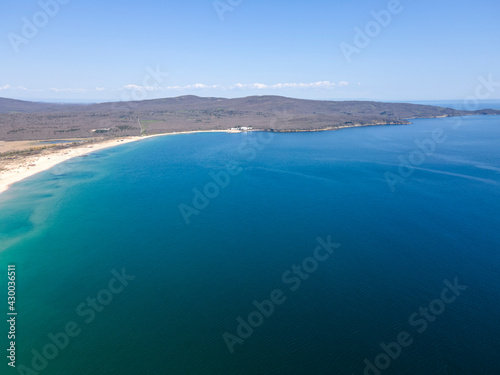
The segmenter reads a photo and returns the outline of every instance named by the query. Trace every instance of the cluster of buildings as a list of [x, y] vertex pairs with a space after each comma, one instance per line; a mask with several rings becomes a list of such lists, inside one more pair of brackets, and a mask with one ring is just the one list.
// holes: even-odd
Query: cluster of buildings
[[253, 127], [252, 126], [244, 127], [246, 126], [242, 126], [240, 127], [236, 127], [229, 129], [232, 131], [249, 131], [253, 129]]

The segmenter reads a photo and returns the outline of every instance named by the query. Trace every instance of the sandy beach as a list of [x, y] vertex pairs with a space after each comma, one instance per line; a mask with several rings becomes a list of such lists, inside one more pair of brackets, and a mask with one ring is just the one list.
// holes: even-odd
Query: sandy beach
[[[179, 134], [214, 132], [226, 132], [226, 130], [212, 130], [208, 131], [198, 131], [178, 132], [146, 136], [128, 137], [119, 138], [88, 144], [77, 145], [68, 148], [52, 150], [48, 149], [39, 154], [22, 157], [12, 160], [12, 162], [6, 162], [3, 166], [4, 170], [0, 170], [0, 194], [8, 190], [14, 184], [34, 175], [47, 170], [63, 162], [76, 157], [81, 157], [90, 153], [124, 144], [143, 140], [154, 137], [165, 136]], [[33, 145], [32, 141], [22, 144], [26, 146]], [[9, 148], [5, 145], [10, 142], [4, 142], [4, 148]]]

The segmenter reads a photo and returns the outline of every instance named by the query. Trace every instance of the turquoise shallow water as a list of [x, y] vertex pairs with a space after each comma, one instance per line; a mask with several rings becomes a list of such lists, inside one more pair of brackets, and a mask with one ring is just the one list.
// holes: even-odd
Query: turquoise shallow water
[[[500, 374], [500, 314], [499, 246], [500, 202], [500, 117], [490, 116], [455, 119], [415, 120], [412, 126], [367, 127], [331, 132], [290, 134], [198, 134], [161, 137], [121, 146], [74, 159], [20, 183], [0, 197], [0, 268], [16, 263], [18, 280], [17, 364], [32, 368], [32, 358], [52, 341], [48, 335], [62, 332], [69, 321], [75, 323], [80, 333], [61, 342], [56, 354], [48, 348], [45, 353], [55, 358], [33, 364], [44, 367], [39, 374], [349, 374]], [[281, 303], [249, 334], [243, 329], [231, 355], [223, 336], [226, 331], [237, 338], [238, 316], [247, 321], [257, 301], [269, 300], [274, 289], [281, 290]], [[327, 240], [340, 244], [325, 260], [313, 262], [318, 237]], [[388, 345], [406, 331], [412, 343], [383, 357], [381, 343]], [[222, 175], [230, 163], [232, 175], [215, 194], [211, 173]], [[193, 206], [194, 189], [205, 190], [214, 197]], [[462, 291], [441, 293], [455, 278], [468, 289]], [[197, 210], [186, 223], [178, 207], [183, 204]], [[109, 284], [123, 268], [135, 279]], [[300, 265], [302, 278], [299, 286], [292, 265]], [[19, 374], [2, 363], [2, 374]], [[7, 291], [6, 279], [1, 279], [0, 290]], [[99, 297], [93, 309], [87, 299]], [[426, 316], [418, 310], [431, 307]]]

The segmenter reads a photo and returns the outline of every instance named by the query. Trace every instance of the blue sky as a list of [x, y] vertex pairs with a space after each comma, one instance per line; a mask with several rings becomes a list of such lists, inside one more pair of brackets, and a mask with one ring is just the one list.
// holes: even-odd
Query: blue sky
[[[317, 99], [428, 100], [463, 99], [474, 94], [481, 76], [500, 82], [500, 3], [496, 0], [456, 1], [405, 0], [377, 1], [306, 1], [220, 0], [218, 14], [213, 0], [128, 2], [124, 1], [60, 0], [55, 7], [54, 0], [21, 0], [9, 3], [0, 17], [0, 97], [53, 101], [89, 101], [150, 99], [190, 94], [202, 96], [234, 97], [267, 94]], [[366, 35], [364, 40], [355, 42], [356, 28]], [[500, 86], [488, 98], [500, 99]], [[382, 20], [377, 21], [372, 12], [383, 12]], [[26, 19], [35, 29], [26, 26]]]

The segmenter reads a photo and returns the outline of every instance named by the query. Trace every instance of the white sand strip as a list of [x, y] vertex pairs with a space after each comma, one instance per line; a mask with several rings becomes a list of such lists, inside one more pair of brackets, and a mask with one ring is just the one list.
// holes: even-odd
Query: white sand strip
[[55, 150], [51, 153], [50, 149], [44, 151], [44, 155], [37, 155], [29, 156], [14, 160], [12, 163], [5, 166], [5, 170], [0, 171], [0, 193], [7, 191], [11, 185], [41, 172], [49, 169], [63, 162], [73, 158], [89, 154], [93, 152], [120, 145], [154, 137], [180, 134], [214, 132], [226, 132], [226, 130], [213, 130], [211, 131], [196, 131], [180, 132], [137, 137], [127, 137], [104, 141], [97, 143], [82, 145], [76, 145], [70, 148]]

